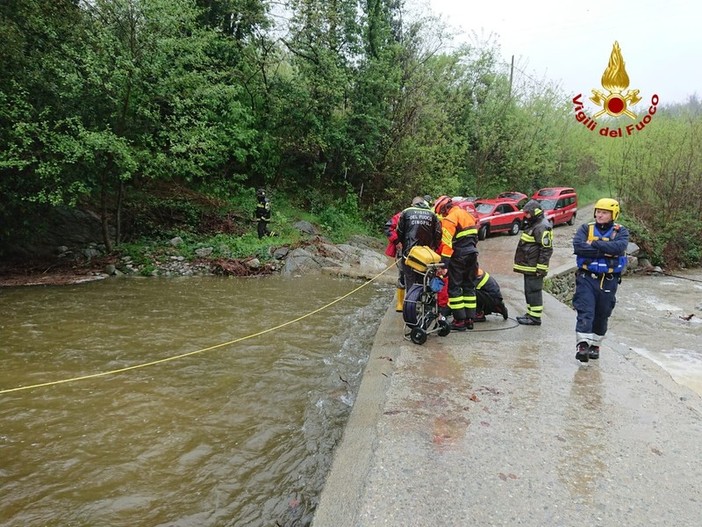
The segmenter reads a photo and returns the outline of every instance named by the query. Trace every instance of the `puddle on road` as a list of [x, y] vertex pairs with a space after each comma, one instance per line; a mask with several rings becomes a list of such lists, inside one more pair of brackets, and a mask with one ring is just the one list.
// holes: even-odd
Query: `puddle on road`
[[653, 361], [669, 373], [675, 381], [702, 395], [702, 270], [675, 272], [676, 277], [666, 276], [643, 276], [625, 277], [617, 296], [617, 305], [611, 318], [608, 338]]

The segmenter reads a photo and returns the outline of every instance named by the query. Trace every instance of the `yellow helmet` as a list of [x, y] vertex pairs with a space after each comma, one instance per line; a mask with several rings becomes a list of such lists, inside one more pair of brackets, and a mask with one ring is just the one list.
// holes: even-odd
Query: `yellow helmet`
[[612, 212], [612, 221], [616, 220], [620, 212], [620, 206], [618, 201], [614, 199], [610, 198], [601, 198], [596, 202], [595, 206], [595, 210], [599, 209], [603, 210], [607, 210]]

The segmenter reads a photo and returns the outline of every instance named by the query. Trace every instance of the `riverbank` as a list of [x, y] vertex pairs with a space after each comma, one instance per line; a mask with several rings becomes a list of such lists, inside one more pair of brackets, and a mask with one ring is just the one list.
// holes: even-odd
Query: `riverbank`
[[0, 263], [0, 287], [46, 285], [67, 285], [105, 279], [116, 276], [196, 276], [209, 275], [232, 276], [255, 276], [277, 274], [291, 275], [319, 271], [355, 278], [371, 278], [381, 272], [391, 263], [383, 254], [384, 244], [382, 240], [367, 236], [355, 235], [345, 243], [336, 244], [318, 235], [296, 243], [270, 246], [267, 259], [261, 259], [253, 255], [245, 258], [210, 257], [209, 251], [204, 251], [200, 257], [193, 259], [171, 255], [152, 260], [147, 263], [139, 263], [129, 256], [110, 255], [100, 257], [73, 259], [57, 258]]

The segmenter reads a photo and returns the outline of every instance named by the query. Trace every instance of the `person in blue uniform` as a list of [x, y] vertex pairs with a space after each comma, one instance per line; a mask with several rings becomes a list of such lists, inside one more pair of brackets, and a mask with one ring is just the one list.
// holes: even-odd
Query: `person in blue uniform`
[[599, 358], [601, 343], [606, 333], [610, 316], [616, 303], [616, 293], [627, 262], [626, 251], [629, 240], [629, 233], [626, 227], [615, 222], [621, 210], [618, 201], [610, 198], [602, 198], [596, 202], [594, 216], [595, 220], [580, 227], [574, 236], [573, 245], [577, 264], [575, 293], [573, 299], [573, 305], [577, 312], [576, 333], [576, 359], [583, 362]]

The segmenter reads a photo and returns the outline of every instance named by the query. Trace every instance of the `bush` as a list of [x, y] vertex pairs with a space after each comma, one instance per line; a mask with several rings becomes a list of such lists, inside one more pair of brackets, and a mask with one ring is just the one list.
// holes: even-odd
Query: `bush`
[[647, 222], [640, 219], [631, 214], [622, 215], [621, 222], [629, 228], [631, 235], [631, 239], [639, 245], [644, 256], [650, 259], [653, 264], [668, 268], [689, 267], [696, 267], [702, 265], [702, 220], [693, 218], [680, 218], [664, 224], [655, 222], [655, 216]]

